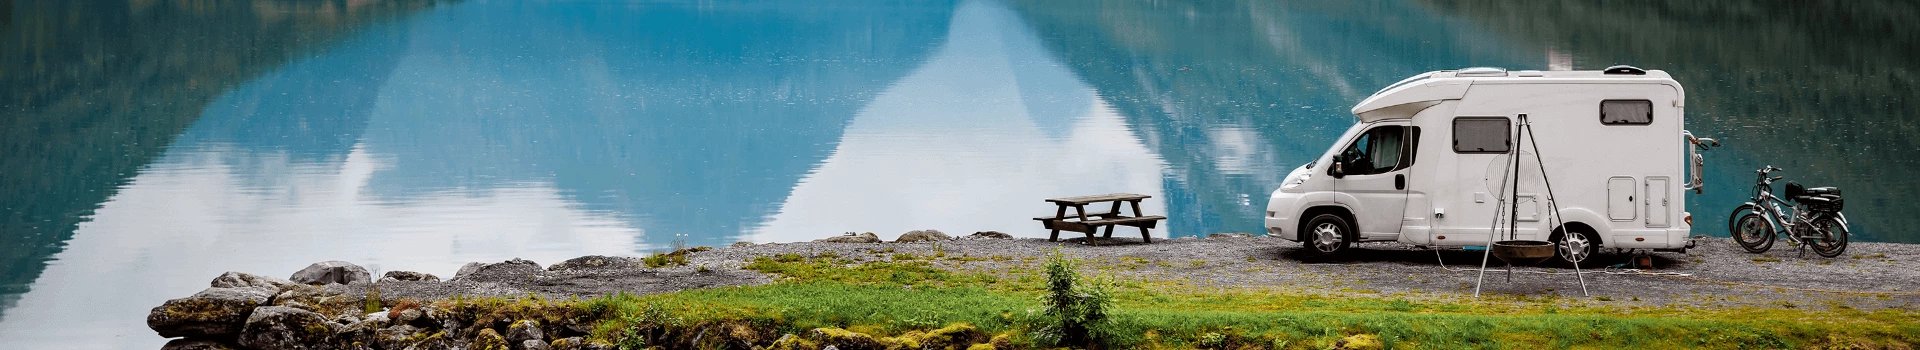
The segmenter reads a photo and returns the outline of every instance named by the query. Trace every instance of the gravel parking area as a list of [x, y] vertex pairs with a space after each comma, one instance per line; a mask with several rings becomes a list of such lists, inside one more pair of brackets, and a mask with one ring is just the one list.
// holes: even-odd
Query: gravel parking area
[[[879, 256], [897, 253], [980, 257], [1003, 256], [1011, 258], [981, 260], [935, 259], [935, 265], [954, 270], [999, 271], [1014, 265], [1039, 266], [1041, 259], [1054, 249], [1084, 261], [1084, 270], [1120, 277], [1171, 281], [1200, 286], [1272, 286], [1299, 293], [1397, 295], [1421, 298], [1471, 298], [1483, 252], [1456, 249], [1424, 250], [1398, 243], [1362, 244], [1338, 259], [1310, 261], [1297, 252], [1301, 245], [1270, 236], [1247, 237], [1181, 238], [1142, 244], [1136, 239], [1107, 239], [1099, 246], [1080, 244], [1077, 239], [1051, 243], [1043, 239], [963, 239], [938, 243], [780, 243], [719, 249], [694, 255], [694, 264], [735, 267], [753, 256], [793, 253], [809, 255], [831, 252], [843, 256]], [[1589, 296], [1583, 296], [1571, 266], [1518, 267], [1509, 282], [1504, 268], [1494, 259], [1483, 283], [1483, 295], [1492, 298], [1537, 298], [1557, 296], [1570, 301], [1624, 306], [1659, 305], [1793, 307], [1913, 308], [1920, 296], [1920, 245], [1891, 243], [1852, 243], [1846, 256], [1828, 259], [1808, 253], [1801, 257], [1784, 244], [1767, 254], [1749, 254], [1726, 238], [1699, 238], [1699, 246], [1684, 253], [1653, 253], [1654, 268], [1643, 270], [1625, 268], [1630, 255], [1605, 252], [1582, 265]]]
[[[794, 253], [811, 257], [826, 253], [869, 261], [891, 260], [895, 254], [913, 254], [941, 269], [1001, 273], [1017, 268], [1037, 268], [1055, 248], [1084, 262], [1083, 271], [1122, 278], [1170, 282], [1200, 288], [1212, 286], [1269, 287], [1290, 293], [1374, 295], [1427, 300], [1459, 300], [1472, 297], [1482, 252], [1456, 249], [1426, 250], [1402, 244], [1362, 243], [1345, 255], [1331, 260], [1303, 260], [1299, 244], [1271, 236], [1168, 239], [1145, 244], [1136, 239], [1103, 239], [1100, 246], [1083, 245], [1079, 239], [1050, 242], [1043, 239], [960, 239], [936, 242], [892, 243], [777, 243], [718, 248], [688, 255], [690, 265], [657, 269], [640, 267], [638, 257], [583, 257], [545, 269], [527, 262], [494, 264], [448, 282], [379, 282], [383, 296], [431, 299], [456, 295], [518, 296], [530, 293], [555, 298], [596, 296], [620, 291], [643, 294], [692, 289], [769, 283], [769, 277], [740, 268], [754, 257]], [[1809, 253], [1801, 257], [1784, 244], [1768, 254], [1748, 254], [1726, 238], [1700, 238], [1699, 246], [1686, 253], [1653, 253], [1654, 269], [1626, 269], [1627, 254], [1602, 254], [1582, 265], [1588, 295], [1582, 295], [1580, 283], [1569, 266], [1517, 267], [1510, 282], [1496, 259], [1485, 276], [1482, 297], [1494, 300], [1555, 300], [1586, 305], [1821, 308], [1843, 306], [1859, 309], [1913, 308], [1920, 295], [1920, 245], [1889, 243], [1853, 243], [1845, 257], [1827, 259]], [[346, 293], [363, 293], [361, 284]], [[943, 252], [946, 258], [925, 259]]]

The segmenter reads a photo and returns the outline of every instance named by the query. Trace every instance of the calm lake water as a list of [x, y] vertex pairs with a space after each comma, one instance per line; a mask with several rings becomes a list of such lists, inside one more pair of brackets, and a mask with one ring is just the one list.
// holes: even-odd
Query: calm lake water
[[1688, 198], [1698, 234], [1723, 235], [1726, 211], [1746, 198], [1752, 170], [1771, 163], [1799, 182], [1844, 187], [1857, 241], [1920, 242], [1915, 196], [1920, 164], [1916, 110], [1916, 5], [1899, 0], [1802, 4], [1449, 1], [1211, 1], [983, 0], [937, 1], [276, 1], [230, 2], [0, 0], [0, 240], [0, 343], [9, 348], [153, 348], [165, 341], [143, 326], [146, 311], [166, 299], [189, 295], [229, 269], [283, 276], [316, 260], [349, 260], [376, 270], [414, 269], [447, 277], [463, 262], [525, 258], [547, 264], [586, 254], [640, 255], [670, 246], [809, 240], [855, 230], [890, 237], [912, 229], [1045, 235], [1029, 217], [1053, 211], [1042, 198], [1115, 192], [1151, 194], [1145, 210], [1172, 217], [1156, 236], [1259, 231], [1266, 198], [1288, 170], [1317, 155], [1354, 120], [1348, 108], [1377, 89], [1415, 73], [1476, 65], [1524, 69], [1596, 69], [1620, 63], [1669, 71], [1688, 88], [1687, 128], [1727, 144], [1708, 154], [1708, 191]]

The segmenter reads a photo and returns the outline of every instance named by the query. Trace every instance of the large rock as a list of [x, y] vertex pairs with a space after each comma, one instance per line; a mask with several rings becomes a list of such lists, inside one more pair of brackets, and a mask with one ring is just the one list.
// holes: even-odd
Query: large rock
[[505, 338], [492, 328], [485, 328], [480, 331], [469, 343], [468, 349], [479, 350], [509, 350], [509, 344]]
[[403, 349], [414, 344], [415, 340], [420, 337], [415, 334], [422, 332], [422, 329], [407, 325], [402, 324], [389, 327], [376, 331], [375, 336], [375, 344], [384, 349]]
[[549, 349], [554, 350], [577, 350], [582, 348], [584, 344], [583, 338], [579, 337], [569, 337], [555, 340], [549, 344]]
[[473, 268], [463, 267], [461, 272], [456, 275], [455, 280], [467, 280], [488, 282], [509, 281], [519, 281], [529, 279], [546, 272], [540, 265], [531, 261], [517, 258], [499, 263], [476, 265], [468, 264]]
[[614, 269], [630, 268], [638, 264], [632, 259], [621, 257], [594, 255], [589, 255], [570, 259], [546, 268], [551, 271]]
[[520, 344], [532, 340], [545, 341], [543, 332], [540, 327], [539, 322], [531, 320], [522, 320], [512, 323], [504, 335], [507, 341], [511, 344]]
[[268, 287], [247, 287], [243, 288], [209, 288], [189, 297], [169, 300], [151, 310], [147, 320], [147, 325], [162, 337], [227, 336], [240, 333], [251, 312], [258, 306], [266, 303], [274, 294], [274, 290]]
[[215, 340], [186, 338], [180, 339], [173, 339], [162, 346], [161, 350], [236, 350], [241, 349], [239, 346], [225, 342]]
[[895, 242], [898, 243], [914, 242], [933, 241], [945, 241], [953, 238], [937, 230], [930, 230], [918, 230], [910, 231], [898, 237]]
[[369, 317], [368, 319], [347, 324], [340, 328], [336, 336], [341, 343], [352, 344], [359, 344], [369, 346], [377, 345], [379, 341], [379, 333], [389, 323], [383, 318]]
[[816, 240], [814, 242], [840, 243], [880, 243], [883, 241], [874, 234], [870, 232], [861, 233], [857, 234], [850, 232], [844, 235]]
[[398, 281], [408, 281], [437, 282], [441, 279], [434, 275], [426, 273], [410, 271], [389, 271], [384, 274], [379, 282]]
[[276, 289], [296, 284], [288, 280], [239, 272], [229, 271], [211, 281], [210, 286], [214, 288], [270, 287]]
[[289, 279], [294, 282], [311, 285], [365, 283], [372, 282], [371, 275], [365, 268], [348, 262], [340, 261], [326, 261], [313, 264], [293, 274]]
[[480, 268], [488, 265], [489, 264], [478, 262], [471, 262], [464, 265], [457, 271], [452, 279], [460, 279], [467, 275], [479, 270]]
[[263, 306], [255, 309], [248, 318], [238, 340], [240, 345], [258, 349], [284, 349], [295, 350], [332, 348], [335, 332], [334, 326], [322, 315], [311, 311], [281, 306]]
[[967, 236], [968, 239], [1010, 239], [1013, 237], [1009, 234], [996, 231], [980, 231]]

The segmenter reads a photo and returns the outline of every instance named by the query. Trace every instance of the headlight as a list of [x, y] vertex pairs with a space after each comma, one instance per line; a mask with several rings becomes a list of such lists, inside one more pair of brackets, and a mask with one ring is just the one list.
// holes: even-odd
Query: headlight
[[1298, 186], [1309, 180], [1312, 174], [1311, 172], [1299, 172], [1283, 181], [1282, 189], [1290, 189]]

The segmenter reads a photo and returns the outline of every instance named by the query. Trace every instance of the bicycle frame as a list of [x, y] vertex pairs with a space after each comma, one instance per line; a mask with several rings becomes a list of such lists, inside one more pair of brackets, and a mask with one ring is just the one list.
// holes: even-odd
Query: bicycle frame
[[[1811, 223], [1819, 215], [1831, 214], [1843, 225], [1850, 225], [1842, 212], [1816, 212], [1806, 216], [1806, 209], [1800, 205], [1789, 203], [1772, 194], [1771, 184], [1773, 180], [1767, 178], [1767, 172], [1760, 173], [1761, 180], [1754, 187], [1752, 196], [1749, 202], [1744, 202], [1743, 206], [1755, 208], [1776, 235], [1786, 235], [1791, 242], [1801, 243], [1801, 238], [1795, 231], [1791, 231], [1792, 225], [1786, 225], [1789, 221], [1784, 219], [1789, 218], [1795, 221]], [[1786, 208], [1791, 208], [1791, 216]]]

